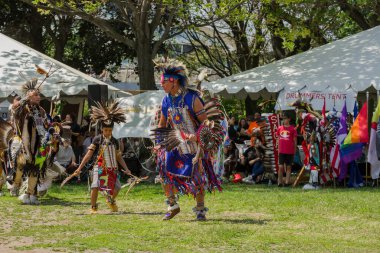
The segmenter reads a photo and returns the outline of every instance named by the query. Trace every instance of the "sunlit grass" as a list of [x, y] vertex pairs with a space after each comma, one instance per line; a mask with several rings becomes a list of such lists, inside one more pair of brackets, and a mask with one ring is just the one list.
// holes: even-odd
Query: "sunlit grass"
[[206, 205], [210, 210], [207, 215], [208, 221], [196, 223], [194, 214], [191, 210], [195, 203], [192, 197], [182, 196], [180, 199], [181, 213], [172, 220], [165, 222], [161, 220], [166, 210], [162, 188], [158, 185], [142, 184], [133, 189], [125, 199], [126, 188], [122, 190], [118, 198], [119, 212], [112, 215], [106, 205], [103, 197], [99, 195], [99, 215], [89, 215], [89, 196], [85, 185], [69, 185], [62, 189], [54, 186], [39, 206], [21, 206], [17, 199], [6, 196], [0, 198], [1, 221], [0, 238], [0, 245], [20, 250], [41, 249], [48, 249], [52, 251], [75, 252], [81, 251], [104, 252], [271, 252], [379, 252], [380, 218], [380, 189], [366, 188], [358, 190], [348, 189], [323, 189], [319, 191], [305, 192], [300, 189], [270, 187], [262, 185], [225, 185], [222, 193], [209, 194], [206, 199]]

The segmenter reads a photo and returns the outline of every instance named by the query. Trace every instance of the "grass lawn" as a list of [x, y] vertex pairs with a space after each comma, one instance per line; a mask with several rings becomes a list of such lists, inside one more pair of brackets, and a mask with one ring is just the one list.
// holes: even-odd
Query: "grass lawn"
[[206, 205], [210, 210], [207, 215], [208, 221], [196, 223], [194, 214], [191, 210], [195, 202], [191, 197], [184, 196], [180, 197], [181, 213], [171, 221], [161, 221], [166, 209], [163, 193], [159, 185], [142, 184], [134, 188], [125, 199], [126, 188], [122, 190], [118, 198], [119, 212], [111, 215], [102, 196], [99, 196], [99, 215], [89, 215], [89, 196], [85, 185], [68, 185], [62, 190], [56, 186], [52, 188], [39, 206], [26, 206], [19, 204], [18, 200], [7, 195], [0, 198], [0, 252], [82, 252], [380, 252], [380, 192], [379, 188], [349, 189], [328, 189], [306, 192], [298, 188], [279, 188], [275, 186], [253, 185], [224, 185], [223, 193], [207, 194]]

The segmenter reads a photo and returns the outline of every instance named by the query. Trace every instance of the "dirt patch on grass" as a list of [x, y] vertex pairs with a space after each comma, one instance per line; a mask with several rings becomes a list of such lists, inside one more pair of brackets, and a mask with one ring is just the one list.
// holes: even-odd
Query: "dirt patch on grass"
[[1, 229], [4, 233], [8, 233], [11, 232], [13, 224], [13, 221], [5, 219], [1, 222], [2, 223], [1, 228]]
[[23, 250], [18, 250], [15, 248], [20, 247], [31, 246], [34, 242], [33, 238], [29, 237], [3, 237], [1, 238], [0, 239], [0, 252], [15, 253], [21, 253], [19, 252], [26, 253], [49, 253], [56, 252], [49, 249], [43, 249]]
[[332, 216], [329, 218], [333, 221], [338, 221], [343, 222], [355, 220], [358, 218], [354, 216]]
[[[28, 249], [22, 250], [24, 249], [18, 249], [16, 248], [23, 247], [28, 247], [32, 246], [35, 241], [33, 238], [29, 237], [0, 237], [0, 252], [13, 253], [44, 253], [65, 252], [73, 252], [75, 251], [65, 249], [63, 248], [45, 249], [44, 248]], [[98, 250], [85, 250], [84, 253], [106, 253], [111, 252], [107, 249], [102, 249]]]
[[9, 247], [0, 245], [0, 252], [13, 253], [52, 253], [56, 251], [52, 251], [44, 249], [25, 250], [15, 250]]

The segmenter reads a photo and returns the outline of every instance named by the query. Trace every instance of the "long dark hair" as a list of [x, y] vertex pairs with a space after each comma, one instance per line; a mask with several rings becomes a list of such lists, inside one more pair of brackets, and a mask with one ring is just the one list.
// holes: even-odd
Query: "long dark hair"
[[232, 150], [236, 150], [237, 148], [237, 147], [234, 141], [231, 141], [229, 145], [230, 148], [231, 146]]
[[[247, 121], [246, 118], [242, 118], [239, 120], [238, 127], [238, 128], [242, 129], [240, 128], [248, 129], [249, 126]], [[243, 124], [242, 126], [242, 120], [246, 121], [245, 122], [244, 126]]]

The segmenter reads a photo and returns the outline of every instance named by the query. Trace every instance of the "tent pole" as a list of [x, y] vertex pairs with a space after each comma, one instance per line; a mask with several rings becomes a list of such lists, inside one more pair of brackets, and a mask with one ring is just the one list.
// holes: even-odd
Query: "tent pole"
[[50, 116], [53, 117], [52, 115], [53, 111], [54, 103], [52, 98], [51, 97], [50, 104]]

